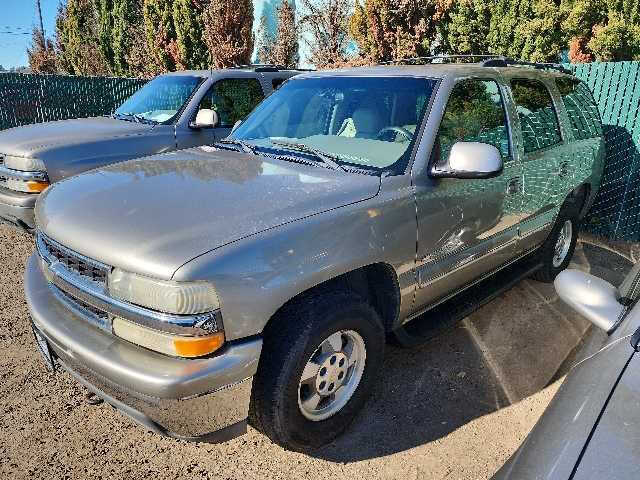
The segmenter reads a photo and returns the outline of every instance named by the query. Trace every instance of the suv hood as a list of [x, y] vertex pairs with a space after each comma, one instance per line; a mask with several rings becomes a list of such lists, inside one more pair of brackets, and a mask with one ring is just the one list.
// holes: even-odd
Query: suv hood
[[332, 170], [206, 147], [200, 147], [116, 164], [76, 176], [53, 185], [42, 194], [36, 205], [37, 225], [50, 237], [77, 252], [110, 265], [168, 280], [180, 266], [199, 255], [244, 237], [305, 217], [373, 197], [379, 192], [380, 177]]
[[109, 117], [94, 117], [69, 120], [65, 120], [21, 126], [0, 132], [0, 153], [25, 157], [35, 157], [43, 151], [57, 146], [78, 144], [96, 140], [113, 138], [144, 133], [150, 130], [153, 125], [120, 120]]

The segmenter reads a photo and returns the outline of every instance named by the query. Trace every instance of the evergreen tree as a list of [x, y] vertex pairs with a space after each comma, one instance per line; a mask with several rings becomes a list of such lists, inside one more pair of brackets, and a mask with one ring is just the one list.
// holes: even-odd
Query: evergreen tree
[[486, 54], [489, 50], [487, 38], [490, 30], [491, 14], [490, 4], [484, 0], [460, 0], [453, 5], [448, 13], [446, 21], [441, 24], [439, 30], [442, 41], [441, 50], [448, 54]]
[[203, 40], [202, 3], [196, 0], [174, 0], [173, 9], [173, 22], [176, 34], [177, 52], [176, 65], [182, 69], [206, 69], [209, 65], [209, 53]]
[[277, 9], [277, 23], [275, 36], [270, 34], [267, 29], [266, 18], [262, 17], [259, 31], [261, 31], [261, 43], [258, 49], [258, 55], [261, 60], [268, 63], [285, 66], [289, 68], [295, 68], [299, 60], [298, 44], [299, 40], [298, 26], [295, 17], [295, 9], [289, 2], [289, 0], [282, 0]]
[[134, 36], [132, 30], [135, 29], [143, 29], [142, 5], [141, 0], [112, 0], [113, 4], [112, 15], [111, 40], [112, 60], [112, 71], [114, 75], [119, 76], [137, 75], [140, 73], [128, 60], [128, 56], [133, 48], [141, 49], [141, 45], [134, 44], [133, 40]]
[[253, 0], [221, 1], [213, 0], [204, 9], [203, 16], [204, 24], [203, 39], [208, 48], [214, 68], [221, 68], [250, 63], [254, 45], [253, 28]]
[[174, 71], [176, 68], [176, 63], [177, 51], [175, 30], [173, 20], [173, 0], [144, 0], [142, 9], [143, 13], [144, 30], [146, 37], [146, 46], [148, 50], [146, 54], [149, 58], [146, 69], [148, 73], [154, 75], [169, 71]]
[[347, 60], [347, 50], [349, 42], [349, 17], [352, 10], [351, 0], [302, 0], [303, 14], [300, 21], [309, 34], [310, 39], [306, 40], [311, 52], [311, 62], [319, 68], [324, 68], [343, 63]]
[[[29, 66], [34, 73], [56, 73], [57, 69], [56, 62], [56, 54], [54, 44], [50, 39], [46, 39], [39, 28], [34, 28], [32, 35], [32, 44], [27, 50]], [[4, 70], [0, 65], [0, 71]]]

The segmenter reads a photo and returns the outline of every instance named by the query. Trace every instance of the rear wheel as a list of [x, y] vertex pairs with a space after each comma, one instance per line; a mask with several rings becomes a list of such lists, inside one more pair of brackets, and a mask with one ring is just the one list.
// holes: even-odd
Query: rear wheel
[[547, 283], [552, 282], [559, 273], [568, 267], [574, 252], [577, 241], [579, 225], [578, 209], [571, 203], [567, 203], [561, 208], [553, 228], [544, 244], [539, 248], [538, 257], [543, 267], [534, 274], [534, 278], [539, 281]]
[[286, 448], [299, 451], [329, 443], [345, 430], [365, 403], [382, 365], [385, 339], [382, 322], [373, 308], [357, 296], [346, 293], [330, 293], [310, 297], [287, 306], [274, 318], [265, 332], [263, 352], [254, 382], [250, 417], [253, 424], [273, 441]]

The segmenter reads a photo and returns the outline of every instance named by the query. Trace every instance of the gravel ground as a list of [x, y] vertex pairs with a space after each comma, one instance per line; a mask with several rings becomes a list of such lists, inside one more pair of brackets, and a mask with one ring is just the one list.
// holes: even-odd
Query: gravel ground
[[[586, 331], [586, 324], [563, 309], [547, 286], [526, 280], [461, 323], [459, 327], [416, 351], [389, 348], [384, 370], [372, 399], [344, 436], [334, 444], [310, 454], [287, 453], [250, 427], [247, 435], [221, 445], [187, 443], [161, 437], [136, 426], [107, 405], [91, 406], [84, 402], [83, 391], [66, 373], [47, 374], [34, 346], [22, 289], [23, 268], [33, 246], [32, 238], [0, 224], [0, 478], [92, 479], [115, 478], [137, 479], [220, 478], [228, 479], [277, 478], [324, 478], [355, 479], [388, 478], [478, 479], [490, 477], [518, 447], [558, 389], [557, 370]], [[601, 253], [586, 245], [576, 255], [587, 269]], [[607, 269], [617, 279], [628, 266], [623, 258], [616, 263], [607, 258]], [[545, 333], [549, 322], [553, 322], [552, 334]]]

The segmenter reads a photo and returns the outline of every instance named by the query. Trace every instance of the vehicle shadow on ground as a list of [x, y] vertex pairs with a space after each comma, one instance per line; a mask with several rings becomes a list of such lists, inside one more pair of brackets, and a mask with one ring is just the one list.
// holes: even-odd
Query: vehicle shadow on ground
[[[312, 456], [335, 462], [353, 462], [397, 453], [440, 439], [473, 420], [508, 406], [545, 388], [554, 377], [589, 329], [588, 322], [575, 314], [558, 299], [552, 286], [527, 279], [462, 321], [458, 326], [416, 349], [404, 350], [388, 346], [384, 368], [371, 398], [346, 433], [330, 446], [311, 452]], [[576, 250], [573, 266], [593, 273], [617, 285], [631, 267], [631, 262], [623, 256], [597, 246], [581, 243]]]

